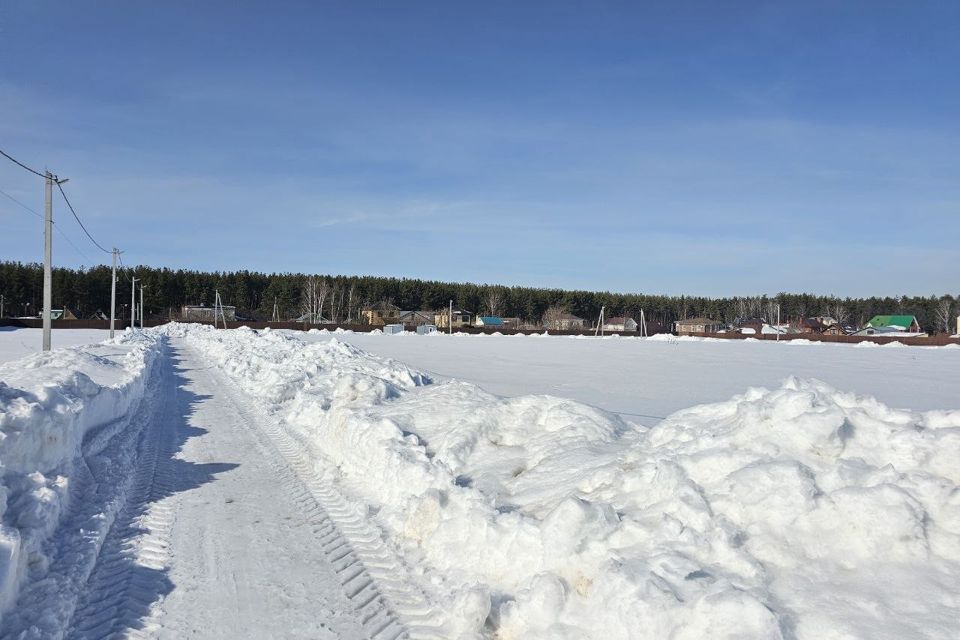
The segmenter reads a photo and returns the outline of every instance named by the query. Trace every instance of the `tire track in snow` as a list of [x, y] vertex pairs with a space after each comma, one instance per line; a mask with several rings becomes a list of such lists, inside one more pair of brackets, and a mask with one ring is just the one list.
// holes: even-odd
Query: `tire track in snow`
[[4, 621], [3, 639], [48, 638], [62, 638], [101, 555], [105, 543], [116, 522], [120, 519], [135, 478], [132, 472], [138, 464], [150, 427], [161, 378], [156, 372], [165, 356], [165, 344], [160, 349], [145, 375], [144, 396], [129, 414], [88, 431], [81, 445], [81, 457], [76, 459], [68, 513], [63, 519], [57, 531], [43, 546], [50, 561], [45, 575], [25, 588], [18, 599], [17, 605]]
[[257, 408], [239, 392], [232, 380], [224, 372], [213, 373], [227, 383], [221, 386], [244, 418], [244, 425], [261, 448], [287, 491], [310, 518], [310, 524], [320, 546], [338, 576], [345, 595], [354, 603], [358, 615], [371, 640], [444, 640], [446, 636], [436, 620], [437, 616], [421, 592], [405, 579], [406, 568], [385, 545], [378, 530], [369, 524], [354, 507], [317, 475], [313, 467], [314, 461], [305, 453], [306, 449], [273, 418]]
[[175, 514], [172, 497], [174, 486], [171, 467], [172, 455], [176, 449], [176, 419], [171, 419], [175, 409], [176, 381], [169, 371], [171, 366], [168, 349], [164, 344], [159, 385], [152, 407], [161, 410], [148, 418], [149, 422], [141, 431], [135, 465], [136, 472], [124, 502], [107, 534], [87, 583], [87, 593], [72, 618], [66, 638], [76, 640], [87, 640], [118, 637], [149, 637], [156, 627], [152, 620], [158, 612], [161, 595], [168, 583], [165, 573], [169, 559], [168, 543]]

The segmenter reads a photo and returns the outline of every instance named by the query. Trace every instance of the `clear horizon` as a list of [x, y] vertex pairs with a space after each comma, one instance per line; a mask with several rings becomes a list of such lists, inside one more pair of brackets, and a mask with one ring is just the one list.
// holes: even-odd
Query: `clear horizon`
[[[846, 297], [956, 294], [960, 193], [954, 150], [960, 147], [960, 83], [953, 68], [960, 57], [960, 5], [876, 3], [695, 3], [638, 7], [633, 3], [560, 2], [549, 5], [494, 2], [471, 8], [423, 1], [390, 6], [280, 2], [141, 5], [107, 2], [92, 8], [65, 2], [15, 2], [0, 11], [0, 148], [29, 164], [68, 176], [67, 194], [97, 241], [124, 249], [126, 262], [206, 270], [335, 273], [584, 290], [719, 297], [805, 292]], [[43, 249], [41, 221], [0, 195], [0, 260], [40, 261]], [[61, 233], [54, 236], [54, 265], [72, 267], [108, 261], [84, 236], [57, 195], [53, 209]], [[43, 182], [0, 158], [0, 190], [42, 212]]]

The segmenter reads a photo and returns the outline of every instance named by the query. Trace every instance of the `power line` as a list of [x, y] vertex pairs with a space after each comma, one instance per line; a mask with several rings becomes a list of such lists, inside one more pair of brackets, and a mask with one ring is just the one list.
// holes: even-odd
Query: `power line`
[[[54, 228], [68, 243], [71, 246], [77, 251], [77, 253], [91, 263], [91, 266], [95, 261], [82, 251], [62, 230], [54, 220]], [[41, 219], [42, 221], [43, 217], [41, 214], [4, 191], [0, 190], [0, 194], [6, 197], [21, 207], [27, 212]]]
[[46, 174], [40, 172], [30, 167], [16, 159], [0, 149], [0, 155], [2, 155], [8, 159], [22, 168], [40, 177], [45, 178], [47, 177]]
[[43, 215], [33, 209], [4, 191], [0, 190], [0, 194], [6, 197], [30, 213], [42, 219], [43, 219]]
[[54, 224], [54, 228], [81, 256], [90, 262], [90, 266], [94, 265], [95, 261], [87, 255], [75, 244], [70, 239], [60, 228], [58, 225]]
[[76, 213], [65, 193], [60, 182], [59, 181], [55, 181], [60, 192], [69, 209], [80, 226], [81, 228], [93, 244], [103, 252], [108, 254], [113, 253], [106, 249], [97, 242], [88, 231]]

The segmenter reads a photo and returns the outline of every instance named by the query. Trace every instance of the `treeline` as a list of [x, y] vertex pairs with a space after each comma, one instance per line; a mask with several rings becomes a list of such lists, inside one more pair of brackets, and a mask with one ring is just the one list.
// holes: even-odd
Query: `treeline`
[[[237, 306], [237, 315], [254, 319], [271, 320], [275, 306], [281, 320], [294, 319], [317, 307], [317, 297], [321, 297], [322, 316], [336, 322], [359, 322], [362, 307], [388, 301], [404, 309], [442, 309], [452, 300], [456, 307], [475, 312], [519, 318], [531, 324], [539, 323], [548, 308], [559, 307], [593, 322], [604, 305], [607, 317], [623, 315], [637, 318], [642, 308], [648, 322], [668, 327], [674, 320], [703, 315], [729, 323], [748, 318], [775, 320], [777, 303], [783, 320], [816, 315], [830, 315], [841, 322], [861, 326], [876, 314], [914, 314], [924, 329], [933, 332], [953, 330], [959, 301], [954, 296], [843, 298], [803, 294], [717, 298], [616, 293], [471, 284], [365, 276], [329, 276], [298, 273], [267, 274], [247, 271], [211, 272], [138, 266], [119, 270], [117, 300], [119, 316], [129, 313], [131, 276], [143, 283], [145, 314], [150, 317], [175, 317], [182, 304], [212, 304], [217, 290], [225, 304]], [[97, 312], [109, 313], [111, 270], [106, 265], [84, 269], [56, 268], [53, 272], [53, 308], [68, 308], [81, 318], [93, 317]], [[0, 288], [6, 315], [38, 315], [42, 301], [42, 265], [35, 263], [0, 262]]]

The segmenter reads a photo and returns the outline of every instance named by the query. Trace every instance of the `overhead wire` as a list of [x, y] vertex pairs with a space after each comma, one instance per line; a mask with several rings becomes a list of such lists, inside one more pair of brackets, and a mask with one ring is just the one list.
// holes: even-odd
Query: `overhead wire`
[[12, 162], [24, 169], [40, 177], [45, 178], [47, 177], [47, 175], [36, 170], [23, 163], [7, 153], [0, 149], [0, 155], [5, 157]]
[[[95, 261], [82, 251], [56, 223], [56, 221], [53, 221], [53, 227], [60, 235], [80, 256], [84, 258], [92, 264]], [[18, 205], [27, 212], [43, 220], [44, 216], [35, 210], [4, 191], [0, 189], [0, 194], [6, 197]]]
[[[83, 223], [70, 202], [63, 188], [60, 180], [54, 175], [50, 174], [50, 176], [56, 184], [61, 194], [71, 213], [89, 240], [100, 250], [108, 254], [112, 253], [95, 240]], [[12, 162], [31, 173], [38, 176], [46, 179], [49, 174], [42, 173], [23, 163], [1, 149], [0, 154]], [[40, 214], [34, 211], [8, 194], [1, 192], [7, 197], [31, 212], [41, 217]], [[62, 231], [60, 233], [66, 238]]]
[[95, 260], [87, 255], [62, 231], [58, 225], [54, 224], [54, 229], [79, 253], [81, 257], [85, 258], [93, 266]]
[[0, 195], [4, 196], [15, 203], [28, 212], [42, 219], [43, 219], [43, 215], [38, 212], [22, 202], [11, 195], [0, 189]]
[[106, 249], [96, 241], [86, 228], [75, 211], [59, 181], [56, 181], [57, 186], [62, 196], [70, 211], [86, 235], [95, 246], [105, 253], [109, 254], [113, 253], [111, 251]]

